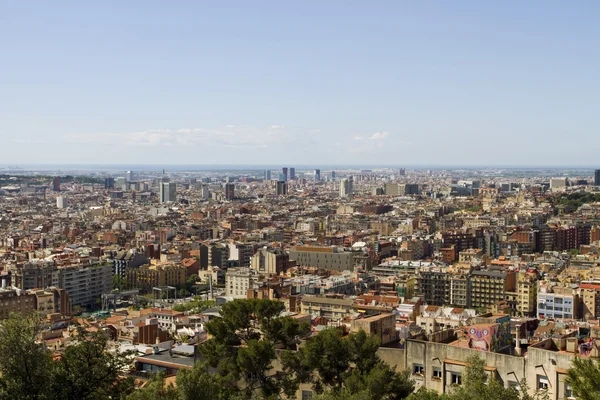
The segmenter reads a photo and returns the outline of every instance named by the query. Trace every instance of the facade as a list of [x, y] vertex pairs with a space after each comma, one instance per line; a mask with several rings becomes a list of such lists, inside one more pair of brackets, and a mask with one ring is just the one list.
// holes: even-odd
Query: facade
[[294, 250], [290, 250], [289, 255], [289, 260], [296, 261], [296, 265], [301, 266], [316, 267], [322, 269], [335, 270], [339, 271], [348, 270], [353, 270], [355, 264], [353, 251], [345, 251], [336, 247], [322, 247], [300, 246], [296, 246]]
[[176, 183], [172, 182], [161, 182], [160, 185], [160, 192], [159, 194], [161, 203], [174, 202], [176, 201]]
[[555, 287], [549, 288], [545, 287], [541, 287], [537, 294], [537, 318], [542, 319], [579, 319], [579, 313], [580, 299], [576, 288], [568, 287]]
[[35, 295], [27, 293], [20, 289], [0, 289], [0, 319], [7, 319], [11, 313], [15, 313], [23, 315], [30, 313], [36, 310]]
[[12, 285], [16, 287], [24, 290], [42, 288], [58, 285], [58, 269], [54, 263], [48, 262], [40, 262], [36, 263], [13, 264], [8, 267], [10, 274], [11, 272]]
[[600, 169], [596, 169], [594, 172], [594, 185], [596, 186], [600, 186]]
[[275, 274], [277, 275], [287, 270], [289, 262], [289, 255], [280, 249], [259, 249], [251, 258], [250, 265], [252, 269], [260, 274]]
[[110, 293], [112, 286], [112, 265], [107, 263], [88, 263], [90, 264], [71, 265], [59, 268], [60, 273], [59, 278], [59, 287], [66, 290], [70, 297], [73, 305], [86, 306], [91, 306], [95, 304], [97, 299], [101, 298], [102, 294]]
[[342, 299], [314, 296], [303, 296], [301, 302], [301, 313], [317, 317], [324, 317], [332, 321], [340, 321], [345, 318], [352, 316], [354, 312], [353, 301], [352, 299]]
[[505, 299], [505, 291], [514, 291], [516, 281], [514, 273], [509, 273], [502, 271], [473, 271], [471, 274], [471, 291], [470, 295], [471, 303], [467, 306], [470, 308], [485, 308], [497, 302]]
[[353, 183], [352, 179], [349, 179], [345, 178], [340, 181], [340, 197], [344, 198], [350, 196], [353, 192]]
[[265, 170], [264, 173], [264, 180], [266, 181], [270, 181], [271, 179], [271, 170]]
[[288, 169], [287, 167], [283, 167], [282, 170], [282, 174], [284, 178], [283, 180], [286, 181], [288, 180]]
[[63, 209], [67, 208], [68, 202], [66, 198], [62, 196], [58, 196], [56, 200], [56, 204], [58, 209]]
[[295, 180], [296, 176], [295, 175], [295, 167], [294, 169], [293, 167], [289, 169], [289, 180]]
[[136, 288], [143, 292], [151, 292], [154, 287], [161, 287], [168, 286], [181, 287], [185, 284], [187, 268], [185, 266], [176, 264], [168, 264], [164, 265], [159, 264], [145, 265], [130, 269], [126, 272], [128, 288]]
[[229, 201], [232, 201], [235, 197], [235, 185], [232, 183], [229, 183], [225, 184], [225, 199]]
[[367, 335], [377, 337], [380, 341], [381, 345], [384, 345], [397, 339], [396, 323], [396, 319], [395, 315], [385, 313], [364, 318], [354, 319], [351, 324], [351, 332], [358, 332], [363, 329]]
[[316, 181], [320, 181], [321, 179], [321, 173], [320, 169], [315, 169], [314, 172], [314, 180]]
[[248, 268], [229, 268], [226, 273], [225, 280], [226, 296], [238, 298], [247, 298], [248, 294], [248, 290], [252, 288], [252, 284], [255, 279], [253, 271]]
[[582, 317], [587, 320], [600, 318], [600, 282], [596, 281], [583, 281], [579, 287], [581, 300], [583, 309], [582, 312]]
[[287, 182], [283, 181], [277, 181], [276, 184], [276, 194], [279, 195], [287, 195], [288, 193], [288, 186]]

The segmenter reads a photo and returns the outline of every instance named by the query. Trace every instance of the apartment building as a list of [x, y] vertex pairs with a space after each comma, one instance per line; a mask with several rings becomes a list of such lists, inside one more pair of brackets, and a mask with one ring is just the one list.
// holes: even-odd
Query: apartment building
[[580, 308], [579, 285], [560, 286], [546, 282], [541, 282], [537, 294], [537, 318], [544, 319], [576, 319], [580, 318], [579, 308]]
[[296, 265], [301, 266], [318, 267], [316, 268], [340, 271], [347, 270], [353, 270], [355, 263], [354, 256], [356, 255], [351, 251], [346, 251], [342, 248], [334, 247], [323, 247], [301, 246], [296, 246], [295, 249], [289, 251], [289, 259], [292, 261], [296, 261]]
[[58, 287], [66, 290], [71, 299], [72, 305], [89, 306], [96, 304], [97, 299], [101, 298], [101, 294], [110, 293], [112, 286], [112, 264], [91, 261], [86, 263], [63, 266], [59, 268], [59, 282]]
[[270, 249], [264, 248], [258, 250], [251, 258], [250, 265], [252, 269], [261, 274], [279, 274], [287, 270], [289, 262], [289, 255], [281, 249]]
[[505, 299], [505, 291], [515, 291], [516, 277], [515, 273], [498, 270], [476, 270], [471, 272], [470, 279], [471, 294], [470, 296], [471, 302], [469, 308], [485, 308], [497, 302]]
[[127, 283], [129, 288], [136, 288], [143, 292], [151, 292], [153, 287], [161, 287], [168, 286], [181, 287], [185, 284], [187, 269], [185, 266], [178, 264], [164, 264], [156, 262], [150, 265], [143, 265], [127, 271]]
[[346, 299], [312, 296], [303, 296], [301, 302], [301, 314], [307, 314], [318, 317], [325, 317], [333, 321], [340, 321], [346, 317], [351, 317], [354, 313], [354, 301], [351, 299]]
[[254, 271], [249, 268], [229, 268], [226, 273], [225, 280], [226, 296], [237, 298], [247, 298], [248, 294], [248, 290], [252, 288], [253, 281], [256, 281], [256, 275]]
[[587, 320], [600, 318], [600, 281], [591, 280], [593, 281], [582, 281], [579, 287], [581, 301], [582, 303], [582, 312], [581, 317]]
[[11, 313], [15, 313], [23, 315], [36, 311], [35, 296], [20, 289], [4, 289], [0, 289], [0, 319], [7, 319]]

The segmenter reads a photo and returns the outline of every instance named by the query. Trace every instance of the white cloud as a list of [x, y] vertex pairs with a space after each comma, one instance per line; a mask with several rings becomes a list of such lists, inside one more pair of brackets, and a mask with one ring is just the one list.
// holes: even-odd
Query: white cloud
[[353, 135], [353, 140], [362, 140], [365, 138], [359, 135], [355, 135], [354, 137]]
[[374, 140], [382, 140], [386, 138], [390, 135], [389, 132], [383, 131], [385, 132], [376, 132], [372, 134], [369, 138], [369, 139]]
[[173, 146], [213, 146], [243, 148], [264, 148], [270, 146], [297, 143], [299, 137], [303, 137], [306, 132], [298, 129], [289, 129], [283, 130], [284, 125], [274, 125], [264, 128], [236, 125], [228, 125], [224, 128], [211, 129], [207, 128], [152, 129], [142, 131], [117, 133], [113, 132], [101, 133], [84, 133], [68, 134], [63, 136], [63, 141], [68, 143], [77, 144], [119, 146], [162, 146], [166, 145]]
[[17, 139], [13, 138], [12, 141], [13, 143], [26, 144], [46, 144], [49, 142], [45, 141], [28, 139]]

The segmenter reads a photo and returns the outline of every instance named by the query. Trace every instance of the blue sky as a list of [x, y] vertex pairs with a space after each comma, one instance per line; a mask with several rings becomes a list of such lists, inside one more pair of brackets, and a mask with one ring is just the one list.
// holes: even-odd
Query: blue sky
[[520, 1], [269, 1], [167, 2], [161, 1], [43, 2], [0, 1], [0, 163], [279, 164], [284, 164], [515, 165], [600, 165], [600, 31], [598, 2]]

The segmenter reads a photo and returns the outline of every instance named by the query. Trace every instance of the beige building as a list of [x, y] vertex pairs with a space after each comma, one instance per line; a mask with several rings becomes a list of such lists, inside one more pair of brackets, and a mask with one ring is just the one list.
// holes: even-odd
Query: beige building
[[395, 315], [385, 313], [383, 314], [376, 315], [365, 318], [354, 319], [351, 324], [351, 331], [356, 332], [363, 330], [370, 336], [378, 337], [382, 346], [397, 339], [396, 324], [396, 319]]
[[280, 249], [273, 249], [261, 248], [251, 258], [250, 263], [250, 267], [259, 274], [273, 274], [277, 275], [286, 271], [288, 267], [289, 255]]
[[314, 317], [325, 317], [333, 321], [339, 321], [346, 317], [350, 317], [354, 314], [353, 301], [352, 299], [347, 299], [331, 298], [315, 296], [303, 296], [301, 302], [301, 314], [308, 314]]
[[248, 294], [248, 290], [252, 288], [252, 284], [255, 279], [255, 275], [251, 269], [247, 268], [231, 268], [227, 270], [225, 280], [226, 292], [226, 296], [238, 298], [247, 298]]

